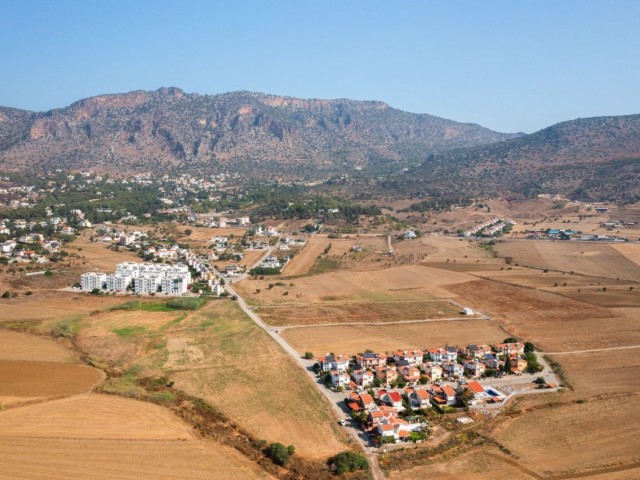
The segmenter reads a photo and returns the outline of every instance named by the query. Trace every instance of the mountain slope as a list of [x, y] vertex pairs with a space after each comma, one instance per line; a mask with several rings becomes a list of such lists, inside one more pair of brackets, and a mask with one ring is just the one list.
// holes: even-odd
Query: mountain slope
[[640, 198], [640, 115], [610, 117], [596, 117], [563, 122], [529, 135], [489, 145], [453, 150], [442, 154], [430, 156], [422, 165], [406, 175], [395, 178], [387, 184], [397, 188], [407, 189], [417, 195], [445, 195], [447, 191], [466, 192], [472, 196], [488, 195], [529, 196], [541, 193], [559, 193], [579, 198], [614, 199], [629, 201]]
[[347, 100], [308, 100], [246, 92], [236, 92], [212, 96], [185, 93], [178, 88], [164, 88], [153, 92], [143, 91], [94, 97], [46, 113], [12, 112], [11, 122], [0, 122], [0, 169], [33, 169], [37, 170], [95, 168], [113, 172], [185, 169], [207, 173], [234, 171], [258, 177], [316, 178], [361, 167], [372, 167], [382, 171], [392, 171], [404, 166], [417, 164], [432, 154], [452, 149], [501, 141], [518, 135], [498, 133], [474, 124], [464, 124], [432, 116], [403, 112], [380, 102], [366, 102]]

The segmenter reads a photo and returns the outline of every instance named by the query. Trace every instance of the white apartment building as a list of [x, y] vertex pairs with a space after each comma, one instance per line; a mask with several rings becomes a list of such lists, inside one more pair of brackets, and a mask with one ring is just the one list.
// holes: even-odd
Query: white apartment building
[[158, 274], [145, 274], [147, 275], [135, 277], [135, 293], [153, 293], [158, 292], [158, 289], [162, 284], [163, 277]]
[[163, 293], [174, 295], [185, 294], [188, 290], [188, 284], [186, 280], [186, 277], [178, 275], [168, 275], [163, 277], [161, 281], [161, 288]]
[[88, 272], [81, 275], [80, 283], [82, 291], [90, 292], [97, 288], [97, 289], [101, 289], [105, 286], [106, 282], [106, 274], [99, 272]]
[[125, 292], [130, 284], [133, 277], [126, 275], [117, 274], [106, 275], [106, 290], [114, 292]]

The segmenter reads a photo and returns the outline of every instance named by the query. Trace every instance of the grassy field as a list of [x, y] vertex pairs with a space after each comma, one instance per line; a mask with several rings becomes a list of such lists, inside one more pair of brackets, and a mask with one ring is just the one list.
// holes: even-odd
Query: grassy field
[[118, 263], [129, 261], [141, 261], [141, 259], [134, 254], [123, 249], [116, 251], [109, 249], [109, 244], [98, 242], [91, 242], [90, 239], [92, 232], [84, 232], [64, 248], [65, 251], [79, 255], [85, 263], [85, 271], [89, 271], [93, 269], [108, 273], [112, 273]]

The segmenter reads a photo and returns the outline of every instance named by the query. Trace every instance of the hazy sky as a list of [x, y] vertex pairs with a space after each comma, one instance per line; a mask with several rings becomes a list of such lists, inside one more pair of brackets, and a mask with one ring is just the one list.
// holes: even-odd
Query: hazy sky
[[531, 132], [557, 122], [579, 117], [640, 113], [640, 0], [389, 1], [366, 0], [222, 1], [110, 0], [56, 1], [0, 0], [0, 105], [43, 111], [94, 95], [176, 85], [188, 92], [212, 94], [241, 89], [300, 97], [382, 100], [400, 109], [482, 124], [495, 130]]

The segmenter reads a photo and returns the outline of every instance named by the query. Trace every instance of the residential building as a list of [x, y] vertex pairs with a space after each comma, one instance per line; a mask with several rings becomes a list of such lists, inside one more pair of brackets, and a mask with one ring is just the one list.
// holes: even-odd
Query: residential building
[[81, 289], [86, 292], [90, 292], [96, 289], [103, 289], [106, 285], [106, 274], [101, 272], [88, 272], [81, 275], [80, 281]]

